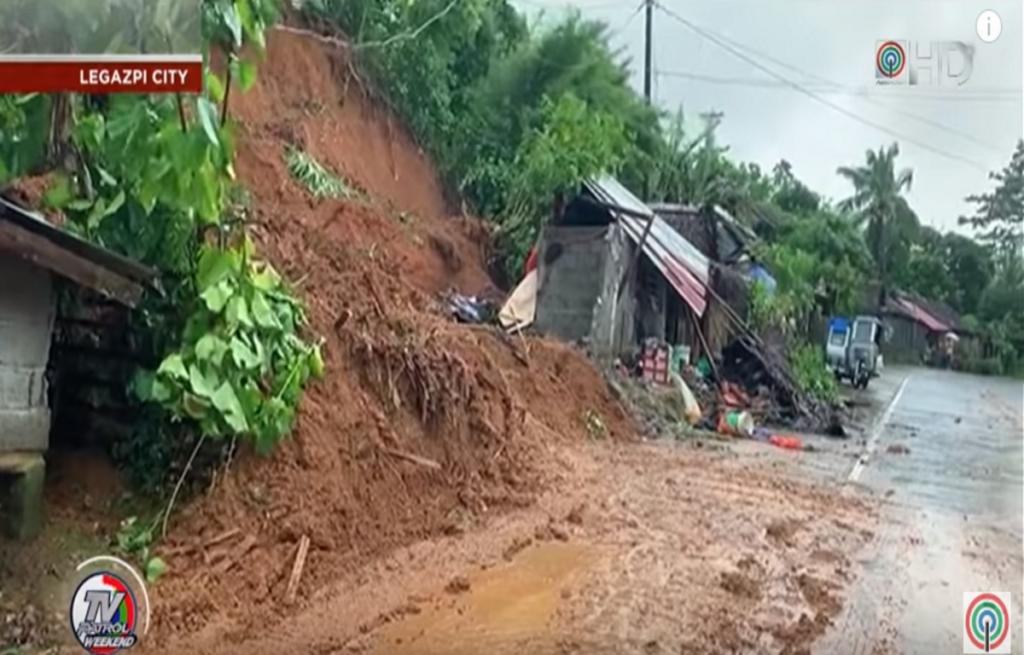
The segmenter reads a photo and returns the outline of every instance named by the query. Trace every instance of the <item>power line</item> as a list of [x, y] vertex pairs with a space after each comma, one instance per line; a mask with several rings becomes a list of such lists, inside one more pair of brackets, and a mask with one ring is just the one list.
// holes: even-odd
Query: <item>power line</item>
[[[1006, 102], [1019, 102], [1020, 90], [1008, 88], [979, 89], [970, 93], [961, 93], [955, 92], [947, 94], [930, 93], [920, 93], [916, 91], [903, 92], [899, 91], [900, 87], [890, 87], [885, 92], [877, 91], [875, 87], [847, 87], [832, 83], [827, 84], [804, 84], [808, 88], [812, 88], [824, 93], [834, 93], [848, 95], [873, 95], [880, 99], [902, 100], [919, 98], [941, 100], [968, 100]], [[660, 69], [657, 74], [668, 77], [675, 77], [716, 84], [771, 88], [791, 89], [789, 85], [778, 81], [761, 78], [717, 76], [689, 71]]]
[[[966, 140], [995, 152], [1003, 153], [1005, 149], [980, 139], [971, 133], [919, 114], [882, 104], [877, 100], [867, 96], [863, 89], [853, 93], [849, 93], [842, 90], [842, 86], [829, 79], [805, 70], [775, 57], [768, 53], [762, 52], [719, 33], [715, 33], [711, 30], [705, 30], [720, 39], [752, 55], [768, 61], [835, 90], [834, 93], [846, 93], [859, 96], [867, 103], [883, 108], [887, 111], [898, 114], [919, 122], [954, 134]], [[1019, 96], [1019, 90], [1015, 90], [1018, 95], [1011, 100], [1016, 101]]]
[[863, 117], [803, 86], [787, 78], [761, 63], [749, 55], [714, 35], [656, 1], [656, 6], [663, 12], [699, 35], [717, 45], [734, 56], [746, 62], [802, 94], [860, 123], [937, 155], [972, 166], [982, 171], [987, 171], [988, 167], [980, 163], [907, 136], [884, 125]]
[[418, 27], [414, 29], [401, 32], [379, 41], [370, 41], [356, 44], [352, 47], [357, 50], [366, 49], [376, 47], [386, 47], [400, 41], [412, 40], [416, 38], [424, 31], [437, 21], [441, 19], [451, 11], [460, 0], [451, 0], [451, 2], [440, 11], [429, 18]]

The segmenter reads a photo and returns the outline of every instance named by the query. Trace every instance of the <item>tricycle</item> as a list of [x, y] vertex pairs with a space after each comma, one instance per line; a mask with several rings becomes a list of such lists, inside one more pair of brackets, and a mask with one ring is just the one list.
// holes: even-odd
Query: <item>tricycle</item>
[[838, 380], [849, 379], [853, 387], [866, 389], [871, 379], [879, 376], [883, 366], [883, 358], [880, 352], [884, 324], [876, 316], [858, 316], [853, 319], [834, 317], [830, 319], [826, 341], [826, 364]]

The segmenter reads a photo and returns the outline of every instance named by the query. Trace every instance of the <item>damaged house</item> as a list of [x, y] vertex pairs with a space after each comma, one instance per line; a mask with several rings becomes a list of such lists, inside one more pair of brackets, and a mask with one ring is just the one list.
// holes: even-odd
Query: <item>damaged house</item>
[[568, 201], [541, 233], [538, 251], [535, 325], [540, 331], [569, 341], [583, 341], [598, 358], [612, 358], [631, 351], [649, 337], [673, 344], [691, 346], [691, 352], [702, 352], [700, 326], [709, 304], [710, 263], [707, 257], [611, 176], [586, 182], [579, 193]]
[[[833, 422], [828, 409], [798, 390], [782, 352], [765, 344], [745, 323], [749, 284], [756, 279], [774, 282], [748, 253], [752, 237], [721, 211], [702, 212], [689, 208], [661, 206], [657, 213], [612, 177], [586, 181], [578, 193], [559, 206], [539, 237], [536, 262], [501, 310], [501, 323], [512, 331], [533, 324], [541, 333], [584, 344], [593, 357], [607, 361], [622, 358], [630, 360], [649, 339], [679, 347], [679, 364], [688, 356], [691, 363], [708, 354], [714, 379], [742, 384], [751, 392], [771, 396], [773, 420], [793, 422], [799, 418], [804, 426], [828, 426]], [[673, 368], [647, 352], [641, 361], [644, 373]], [[700, 248], [681, 232], [693, 235]]]

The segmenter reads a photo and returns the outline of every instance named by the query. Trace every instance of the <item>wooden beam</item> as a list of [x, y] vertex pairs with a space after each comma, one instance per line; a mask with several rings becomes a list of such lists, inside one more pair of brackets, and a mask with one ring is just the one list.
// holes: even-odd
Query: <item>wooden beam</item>
[[[639, 264], [640, 259], [643, 255], [643, 248], [651, 230], [656, 216], [652, 214], [648, 220], [640, 239], [636, 246], [636, 251], [628, 263], [627, 267], [619, 281], [616, 293], [616, 298], [620, 299], [630, 277]], [[628, 234], [626, 234], [627, 243], [629, 239]], [[626, 228], [623, 228], [624, 233]]]
[[21, 258], [37, 266], [41, 267], [84, 287], [91, 289], [130, 307], [134, 307], [142, 296], [143, 287], [139, 284], [63, 248], [45, 237], [7, 221], [0, 219], [0, 250]]

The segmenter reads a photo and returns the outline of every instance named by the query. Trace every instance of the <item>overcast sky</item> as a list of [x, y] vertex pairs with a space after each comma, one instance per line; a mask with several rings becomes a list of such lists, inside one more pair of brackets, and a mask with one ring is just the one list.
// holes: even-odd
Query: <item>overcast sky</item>
[[[963, 197], [992, 187], [986, 172], [1004, 167], [1024, 129], [1024, 68], [1022, 0], [659, 0], [664, 7], [709, 32], [744, 47], [748, 57], [883, 130], [865, 124], [803, 94], [696, 33], [664, 11], [654, 10], [655, 102], [670, 111], [682, 106], [688, 117], [697, 120], [700, 113], [713, 110], [725, 113], [718, 135], [736, 159], [755, 162], [768, 170], [782, 157], [791, 162], [798, 177], [821, 194], [840, 200], [850, 194], [849, 185], [835, 174], [837, 166], [863, 163], [865, 150], [898, 141], [902, 150], [898, 164], [914, 169], [914, 183], [909, 199], [923, 222], [944, 230], [956, 228], [957, 215], [971, 211]], [[942, 40], [959, 40], [975, 47], [973, 73], [962, 87], [944, 79], [941, 85], [883, 86], [876, 84], [874, 62], [877, 41], [895, 38], [921, 44]], [[644, 12], [636, 11], [641, 0], [512, 0], [515, 5], [534, 17], [541, 11], [544, 22], [553, 22], [574, 6], [586, 17], [606, 21], [614, 32], [613, 44], [632, 60], [633, 86], [642, 91]], [[1002, 33], [994, 43], [985, 43], [976, 35], [976, 19], [987, 8], [1001, 16]], [[953, 70], [959, 71], [959, 56], [951, 57]]]

